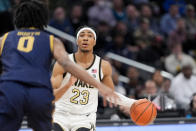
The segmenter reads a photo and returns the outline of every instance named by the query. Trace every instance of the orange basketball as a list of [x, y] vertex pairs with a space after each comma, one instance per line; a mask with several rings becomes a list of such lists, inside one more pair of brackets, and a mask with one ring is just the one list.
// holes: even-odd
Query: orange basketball
[[130, 113], [130, 115], [133, 122], [138, 125], [143, 125], [141, 126], [147, 125], [151, 123], [155, 120], [157, 113], [157, 112], [156, 108], [152, 102], [146, 99], [142, 99], [137, 101], [131, 106]]

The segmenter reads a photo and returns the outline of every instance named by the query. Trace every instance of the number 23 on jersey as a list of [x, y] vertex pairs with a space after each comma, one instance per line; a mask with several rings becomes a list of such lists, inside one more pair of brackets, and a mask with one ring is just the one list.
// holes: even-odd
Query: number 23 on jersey
[[[76, 94], [70, 98], [70, 102], [76, 104], [86, 105], [88, 102], [89, 98], [89, 94], [90, 94], [88, 90], [84, 90], [80, 92], [80, 90], [75, 88], [72, 90], [73, 91], [71, 92]], [[79, 100], [76, 100], [81, 94], [83, 98]]]

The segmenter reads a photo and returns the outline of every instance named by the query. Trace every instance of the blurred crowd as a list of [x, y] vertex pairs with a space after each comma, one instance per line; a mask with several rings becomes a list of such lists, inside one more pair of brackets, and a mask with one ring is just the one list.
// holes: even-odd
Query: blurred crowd
[[[156, 0], [58, 0], [54, 1], [50, 0], [50, 9], [51, 7], [49, 25], [69, 34], [75, 36], [77, 31], [78, 27], [85, 25], [91, 26], [95, 29], [98, 36], [96, 45], [94, 49], [95, 53], [103, 57], [111, 62], [113, 67], [113, 79], [115, 86], [115, 90], [128, 97], [138, 99], [143, 98], [147, 98], [153, 101], [160, 112], [169, 111], [184, 110], [187, 117], [196, 116], [196, 65], [195, 61], [196, 57], [196, 21], [195, 10], [196, 0], [164, 0], [160, 1]], [[1, 20], [0, 29], [0, 35], [15, 28], [12, 23], [13, 8], [21, 1], [19, 0], [0, 0], [0, 16]], [[120, 119], [129, 118], [129, 112], [125, 108], [120, 106], [117, 110], [112, 109], [101, 101], [102, 98], [100, 98], [98, 110], [98, 119]], [[120, 62], [111, 60], [104, 55], [108, 52], [111, 52], [142, 63], [155, 67], [157, 70], [152, 74], [147, 73], [136, 68], [128, 66]], [[161, 73], [162, 69], [174, 75], [173, 79], [164, 78]], [[61, 38], [67, 48], [68, 52], [72, 52], [75, 50], [69, 42]], [[129, 80], [128, 83], [124, 83], [118, 80], [120, 75], [127, 76]]]

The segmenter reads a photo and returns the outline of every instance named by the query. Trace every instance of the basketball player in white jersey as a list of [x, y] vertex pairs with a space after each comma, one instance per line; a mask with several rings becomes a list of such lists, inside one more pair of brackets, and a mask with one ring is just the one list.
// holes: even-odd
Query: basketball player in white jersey
[[[79, 80], [80, 79], [75, 80], [69, 73], [64, 72], [63, 68], [57, 62], [54, 67], [52, 76], [51, 80], [53, 85], [54, 90], [54, 94], [56, 98], [55, 106], [55, 110], [53, 116], [54, 127], [54, 131], [91, 131], [95, 130], [96, 116], [97, 109], [98, 103], [98, 90], [92, 86]], [[93, 48], [96, 43], [96, 33], [92, 28], [88, 27], [83, 27], [78, 31], [77, 36], [78, 51], [74, 54], [69, 54], [69, 58], [74, 62], [85, 68], [87, 72], [91, 75], [98, 81], [102, 82], [110, 88], [114, 89], [114, 85], [112, 79], [112, 70], [111, 66], [108, 61], [103, 60], [98, 56], [93, 53]], [[125, 96], [120, 97], [127, 101], [123, 103], [130, 105], [136, 101], [131, 99], [123, 98]]]

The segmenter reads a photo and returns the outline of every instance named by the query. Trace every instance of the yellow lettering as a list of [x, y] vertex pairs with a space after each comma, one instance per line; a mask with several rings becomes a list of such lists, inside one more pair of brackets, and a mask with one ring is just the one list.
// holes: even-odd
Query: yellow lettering
[[40, 32], [18, 32], [17, 35], [20, 36], [39, 36], [40, 34]]

